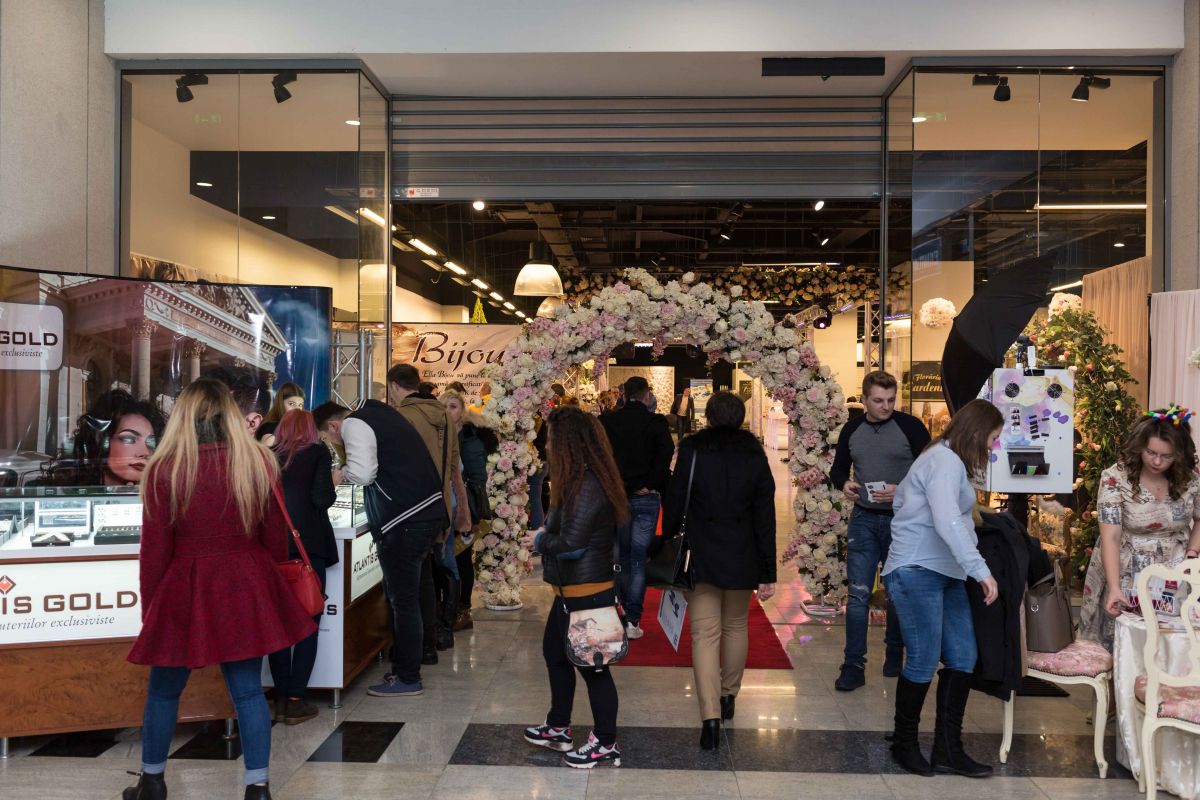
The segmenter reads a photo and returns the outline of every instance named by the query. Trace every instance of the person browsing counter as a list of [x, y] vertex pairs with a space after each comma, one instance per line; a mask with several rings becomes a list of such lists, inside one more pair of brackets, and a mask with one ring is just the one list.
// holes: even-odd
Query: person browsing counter
[[[834, 687], [840, 691], [852, 691], [864, 685], [869, 612], [868, 605], [877, 570], [887, 560], [892, 537], [893, 501], [896, 488], [930, 440], [930, 434], [917, 418], [896, 410], [897, 383], [893, 375], [877, 370], [865, 376], [863, 383], [863, 402], [865, 413], [847, 422], [840, 432], [830, 479], [854, 505], [848, 525], [847, 562], [848, 594], [846, 613], [844, 660]], [[903, 645], [893, 605], [889, 600], [886, 619], [884, 677], [896, 677], [900, 672], [903, 655]], [[882, 485], [880, 491], [869, 491]]]

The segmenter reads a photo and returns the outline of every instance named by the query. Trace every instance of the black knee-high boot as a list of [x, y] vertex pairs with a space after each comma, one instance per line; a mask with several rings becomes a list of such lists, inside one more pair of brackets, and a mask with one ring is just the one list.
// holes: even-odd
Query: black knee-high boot
[[934, 743], [931, 759], [932, 768], [937, 772], [976, 778], [989, 777], [994, 770], [991, 766], [977, 762], [965, 753], [962, 742], [962, 729], [966, 706], [970, 691], [972, 678], [969, 673], [942, 668], [939, 672], [939, 681], [937, 691], [937, 712]]
[[901, 675], [897, 681], [894, 732], [892, 736], [891, 751], [894, 761], [905, 770], [914, 774], [928, 777], [934, 774], [932, 767], [922, 754], [918, 740], [918, 734], [921, 712], [930, 683], [912, 683]]

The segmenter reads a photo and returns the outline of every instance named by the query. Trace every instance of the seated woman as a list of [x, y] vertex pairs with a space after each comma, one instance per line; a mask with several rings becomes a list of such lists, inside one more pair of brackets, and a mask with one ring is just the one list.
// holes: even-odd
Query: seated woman
[[1136, 573], [1153, 563], [1173, 564], [1200, 554], [1200, 505], [1197, 501], [1200, 479], [1195, 472], [1197, 457], [1188, 422], [1192, 412], [1172, 404], [1168, 409], [1148, 412], [1133, 426], [1122, 448], [1120, 460], [1102, 473], [1097, 496], [1099, 538], [1086, 574], [1079, 630], [1080, 638], [1099, 641], [1112, 650], [1115, 618], [1135, 593]]

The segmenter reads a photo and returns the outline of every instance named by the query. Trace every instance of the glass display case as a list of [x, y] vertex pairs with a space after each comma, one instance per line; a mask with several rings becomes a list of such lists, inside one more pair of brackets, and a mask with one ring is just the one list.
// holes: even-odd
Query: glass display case
[[332, 525], [335, 530], [353, 530], [367, 523], [363, 494], [363, 487], [349, 484], [342, 484], [336, 487], [337, 498], [333, 507], [328, 511]]
[[84, 549], [90, 553], [136, 553], [141, 531], [142, 503], [136, 487], [34, 487], [0, 489], [0, 559], [31, 556], [52, 558], [80, 554]]

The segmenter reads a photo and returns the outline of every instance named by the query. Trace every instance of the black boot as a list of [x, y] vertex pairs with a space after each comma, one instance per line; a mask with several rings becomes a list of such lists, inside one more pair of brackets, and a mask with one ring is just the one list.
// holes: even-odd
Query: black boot
[[124, 788], [122, 796], [123, 800], [166, 800], [168, 793], [163, 774], [152, 774], [140, 773], [137, 786]]
[[254, 784], [246, 786], [244, 796], [244, 800], [271, 800], [271, 795], [269, 789], [269, 783], [265, 784]]
[[711, 750], [719, 748], [720, 738], [720, 719], [705, 719], [702, 724], [702, 730], [700, 740], [700, 748], [704, 750]]
[[431, 644], [425, 644], [423, 647], [421, 662], [422, 665], [437, 665], [439, 661], [438, 650]]
[[971, 674], [943, 668], [939, 673], [939, 682], [937, 690], [937, 712], [934, 743], [931, 759], [932, 768], [938, 773], [953, 774], [975, 778], [989, 777], [993, 771], [993, 767], [975, 761], [965, 753], [962, 743], [962, 726], [972, 681]]
[[918, 731], [922, 707], [929, 688], [929, 683], [917, 684], [900, 676], [897, 683], [894, 731], [891, 740], [891, 752], [894, 760], [900, 767], [913, 774], [928, 777], [933, 775], [934, 771], [921, 752], [918, 740]]
[[444, 595], [439, 606], [438, 612], [436, 638], [436, 649], [441, 650], [452, 649], [454, 645], [454, 638], [453, 631], [458, 609], [458, 600], [460, 588], [458, 581], [447, 575], [445, 579]]
[[734, 716], [736, 695], [725, 695], [720, 698], [721, 715], [722, 720], [731, 720]]

